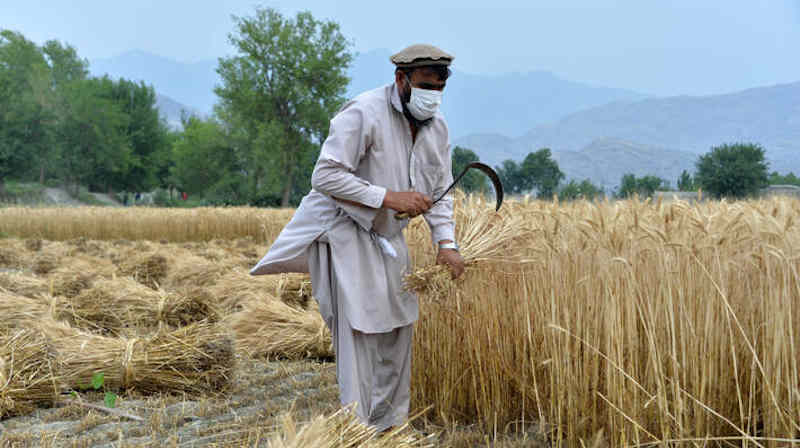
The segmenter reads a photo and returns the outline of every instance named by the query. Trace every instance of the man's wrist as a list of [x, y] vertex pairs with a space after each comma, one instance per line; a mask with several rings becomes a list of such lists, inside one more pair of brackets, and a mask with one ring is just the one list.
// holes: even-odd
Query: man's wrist
[[440, 250], [443, 249], [448, 249], [452, 250], [459, 251], [459, 247], [455, 242], [448, 240], [441, 240], [443, 241], [439, 241], [438, 246]]

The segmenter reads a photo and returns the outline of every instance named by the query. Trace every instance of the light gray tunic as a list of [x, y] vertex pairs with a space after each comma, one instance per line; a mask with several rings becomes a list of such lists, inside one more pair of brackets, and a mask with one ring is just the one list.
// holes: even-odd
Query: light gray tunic
[[[329, 135], [324, 143], [312, 176], [312, 191], [303, 199], [294, 216], [262, 259], [250, 272], [254, 275], [288, 272], [309, 272], [308, 262], [309, 246], [318, 239], [329, 244], [340, 291], [339, 299], [351, 327], [365, 333], [382, 333], [415, 322], [418, 316], [417, 298], [402, 287], [402, 278], [409, 268], [408, 250], [402, 232], [409, 220], [395, 220], [394, 211], [380, 207], [387, 189], [394, 191], [417, 191], [436, 198], [452, 181], [447, 125], [439, 113], [429, 125], [420, 129], [414, 142], [394, 83], [362, 94], [345, 104], [331, 122]], [[448, 196], [423, 215], [431, 229], [433, 243], [443, 240], [454, 240], [454, 226], [452, 218], [452, 201]], [[331, 315], [330, 298], [332, 293], [325, 283], [312, 278], [315, 298], [320, 302], [320, 309], [326, 322]], [[380, 247], [383, 238], [397, 254], [393, 257]], [[360, 203], [363, 207], [336, 201], [333, 197]]]

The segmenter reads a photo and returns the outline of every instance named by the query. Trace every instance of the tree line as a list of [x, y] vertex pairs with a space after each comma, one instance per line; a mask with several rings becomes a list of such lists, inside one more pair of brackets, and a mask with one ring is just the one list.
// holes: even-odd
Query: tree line
[[[685, 169], [676, 181], [678, 191], [697, 191], [701, 189], [712, 197], [742, 198], [755, 196], [766, 186], [779, 184], [800, 186], [800, 179], [792, 173], [781, 175], [777, 172], [768, 173], [768, 164], [765, 159], [765, 151], [760, 145], [753, 143], [733, 143], [712, 147], [709, 152], [698, 157], [693, 175]], [[549, 147], [528, 154], [519, 164], [509, 158], [495, 168], [508, 194], [534, 194], [541, 199], [549, 199], [556, 196], [561, 200], [584, 198], [589, 200], [607, 194], [604, 190], [587, 179], [581, 181], [571, 180], [565, 184], [561, 183], [565, 176], [552, 156]], [[619, 186], [610, 194], [618, 198], [628, 198], [633, 196], [650, 197], [658, 190], [671, 190], [670, 182], [655, 175], [637, 176], [629, 172], [621, 177]], [[478, 161], [478, 156], [471, 150], [455, 146], [453, 153], [453, 168], [454, 174], [471, 161]], [[464, 180], [461, 187], [467, 191], [484, 191], [489, 187], [483, 177], [476, 173], [474, 178]]]
[[0, 34], [0, 189], [7, 178], [38, 180], [41, 184], [56, 179], [76, 189], [78, 185], [86, 185], [97, 191], [143, 191], [167, 182], [170, 133], [155, 109], [156, 96], [153, 88], [141, 82], [88, 76], [88, 61], [80, 58], [74, 48], [54, 40], [38, 46], [17, 32], [2, 30]]

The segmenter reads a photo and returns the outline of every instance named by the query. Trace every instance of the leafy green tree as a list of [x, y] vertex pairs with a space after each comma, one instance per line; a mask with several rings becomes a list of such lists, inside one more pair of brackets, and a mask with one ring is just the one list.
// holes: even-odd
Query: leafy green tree
[[791, 185], [800, 186], [800, 179], [791, 172], [786, 175], [780, 175], [777, 171], [773, 171], [769, 176], [768, 181], [769, 185]]
[[[56, 136], [59, 123], [65, 119], [67, 114], [66, 97], [66, 91], [72, 83], [86, 80], [88, 76], [88, 61], [79, 57], [74, 47], [59, 42], [51, 39], [45, 43], [41, 50], [48, 64], [50, 85], [46, 107], [51, 111], [50, 134]], [[60, 162], [61, 146], [56, 139], [34, 153], [35, 164], [38, 168], [39, 182], [44, 183], [48, 173], [55, 172]]]
[[523, 186], [521, 166], [511, 159], [503, 160], [502, 165], [494, 167], [500, 179], [506, 193], [511, 194], [519, 194], [523, 192], [524, 184]]
[[[454, 178], [459, 175], [464, 168], [470, 163], [480, 161], [478, 156], [473, 150], [456, 146], [452, 150], [451, 156], [452, 162], [452, 174]], [[471, 169], [461, 180], [458, 187], [466, 192], [479, 192], [486, 191], [487, 187], [487, 181], [486, 176], [481, 173]]]
[[72, 82], [65, 89], [65, 100], [66, 112], [58, 127], [58, 140], [61, 144], [61, 174], [66, 181], [73, 186], [76, 194], [79, 185], [84, 184], [98, 190], [121, 190], [124, 186], [121, 180], [128, 171], [132, 158], [132, 151], [126, 131], [129, 125], [129, 118], [119, 104], [114, 101], [110, 94], [114, 82], [105, 77]]
[[109, 94], [111, 100], [118, 105], [121, 111], [128, 116], [127, 125], [124, 131], [130, 141], [131, 155], [128, 170], [120, 174], [117, 184], [126, 191], [148, 191], [159, 185], [157, 174], [168, 150], [167, 126], [160, 116], [156, 104], [156, 94], [152, 86], [146, 85], [142, 82], [135, 82], [121, 79], [112, 84]]
[[236, 151], [254, 194], [269, 185], [269, 177], [278, 177], [282, 180], [280, 190], [282, 205], [287, 206], [298, 186], [307, 192], [311, 185], [297, 185], [306, 161], [315, 159], [320, 144], [327, 135], [329, 120], [343, 103], [345, 90], [349, 81], [346, 71], [353, 58], [348, 49], [351, 45], [340, 32], [338, 23], [315, 20], [309, 12], [300, 12], [293, 18], [285, 18], [277, 10], [270, 8], [257, 8], [254, 17], [234, 17], [236, 28], [229, 36], [229, 41], [238, 53], [234, 56], [220, 59], [217, 71], [221, 78], [221, 85], [214, 90], [221, 100], [217, 107], [218, 115], [243, 143]]
[[543, 148], [535, 152], [529, 153], [523, 161], [520, 168], [522, 184], [522, 189], [526, 191], [536, 190], [538, 198], [551, 198], [556, 191], [560, 182], [565, 176], [563, 172], [559, 169], [557, 162], [552, 159], [550, 148]]
[[621, 198], [627, 198], [636, 194], [643, 197], [651, 197], [655, 192], [657, 190], [661, 188], [668, 189], [668, 183], [662, 179], [653, 175], [649, 175], [638, 178], [633, 174], [624, 174], [621, 180], [617, 196]]
[[222, 124], [212, 119], [206, 120], [192, 117], [184, 122], [184, 130], [174, 143], [172, 156], [174, 161], [171, 174], [178, 189], [194, 195], [208, 196], [216, 202], [241, 203], [245, 182], [234, 149], [230, 143]]
[[683, 170], [677, 182], [677, 186], [679, 191], [686, 192], [691, 191], [695, 191], [696, 189], [694, 180], [687, 170]]
[[579, 183], [574, 180], [571, 180], [559, 190], [558, 196], [560, 200], [568, 200], [583, 199], [590, 200], [603, 195], [603, 189], [593, 184], [589, 179], [585, 179]]
[[713, 197], [722, 197], [726, 196], [740, 198], [756, 194], [762, 188], [768, 186], [768, 164], [765, 160], [765, 151], [759, 144], [745, 143], [738, 143], [734, 144], [725, 144], [712, 148], [710, 152], [700, 156], [696, 164], [695, 182]]
[[3, 29], [0, 33], [0, 189], [2, 189], [5, 178], [10, 175], [18, 175], [28, 172], [33, 166], [38, 154], [44, 153], [52, 140], [49, 124], [52, 119], [47, 103], [49, 95], [49, 70], [44, 57], [38, 46], [19, 33]]

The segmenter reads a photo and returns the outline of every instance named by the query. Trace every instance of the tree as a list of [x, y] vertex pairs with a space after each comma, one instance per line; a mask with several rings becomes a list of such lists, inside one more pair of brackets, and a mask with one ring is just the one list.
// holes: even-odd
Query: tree
[[79, 185], [86, 184], [92, 188], [106, 190], [113, 189], [120, 190], [124, 185], [121, 180], [128, 171], [132, 157], [132, 151], [126, 130], [129, 125], [129, 118], [119, 104], [114, 101], [110, 93], [113, 88], [113, 81], [106, 77], [88, 79], [70, 83], [65, 91], [66, 114], [59, 124], [57, 138], [61, 145], [61, 174], [68, 184], [72, 184], [76, 194]]
[[[452, 161], [452, 174], [454, 178], [461, 173], [464, 168], [470, 163], [479, 161], [479, 157], [471, 150], [459, 146], [455, 146], [452, 151], [451, 157]], [[460, 180], [459, 188], [468, 193], [473, 192], [481, 192], [486, 190], [487, 186], [487, 180], [484, 174], [471, 170]]]
[[757, 144], [747, 143], [738, 143], [734, 144], [725, 144], [712, 148], [710, 152], [700, 156], [696, 163], [696, 170], [695, 181], [705, 191], [715, 197], [721, 197], [728, 196], [736, 198], [740, 198], [756, 194], [762, 188], [768, 186], [768, 165], [765, 159], [764, 149]]
[[500, 179], [506, 193], [511, 194], [519, 194], [523, 192], [523, 186], [521, 168], [516, 162], [510, 159], [508, 159], [503, 161], [501, 165], [494, 168]]
[[564, 173], [560, 170], [558, 164], [551, 157], [551, 151], [547, 148], [543, 148], [535, 152], [529, 153], [521, 164], [520, 172], [522, 183], [522, 189], [526, 191], [536, 190], [538, 198], [551, 198], [556, 191], [561, 180], [565, 177]]
[[599, 187], [595, 185], [588, 179], [585, 179], [579, 183], [574, 180], [572, 180], [561, 188], [558, 194], [559, 200], [568, 200], [583, 199], [590, 200], [603, 195], [603, 190]]
[[[280, 175], [282, 180], [281, 193], [282, 205], [288, 206], [305, 161], [316, 158], [319, 145], [327, 135], [329, 120], [343, 103], [345, 90], [349, 81], [346, 71], [353, 57], [348, 50], [351, 45], [340, 32], [338, 23], [315, 20], [309, 12], [300, 12], [292, 19], [287, 19], [273, 8], [257, 8], [254, 17], [234, 17], [235, 31], [229, 35], [229, 41], [237, 51], [238, 55], [220, 59], [217, 71], [221, 78], [221, 85], [214, 90], [219, 97], [218, 114], [234, 134], [242, 136], [245, 145], [236, 149], [255, 190], [267, 184], [267, 175]], [[307, 190], [311, 184], [302, 186]]]
[[156, 94], [154, 88], [141, 82], [135, 82], [121, 79], [113, 83], [110, 93], [110, 99], [119, 106], [120, 110], [128, 116], [127, 127], [123, 130], [129, 139], [131, 150], [131, 156], [128, 170], [121, 174], [118, 183], [119, 187], [127, 191], [148, 191], [159, 185], [158, 178], [159, 164], [164, 162], [164, 154], [167, 150], [167, 134], [168, 130], [156, 107]]
[[780, 175], [777, 171], [773, 171], [769, 176], [768, 181], [769, 185], [789, 185], [800, 186], [800, 179], [791, 172], [786, 175]]
[[245, 181], [239, 166], [234, 149], [230, 144], [224, 129], [220, 123], [212, 119], [206, 120], [192, 117], [184, 121], [184, 130], [174, 143], [172, 156], [175, 163], [172, 169], [171, 175], [179, 190], [198, 195], [208, 195], [214, 202], [235, 203], [243, 202], [242, 192]]
[[2, 190], [5, 176], [29, 172], [37, 156], [48, 148], [52, 138], [48, 124], [52, 118], [47, 107], [49, 84], [48, 66], [42, 53], [38, 47], [19, 33], [4, 30], [0, 32], [0, 190]]
[[668, 189], [668, 184], [665, 180], [653, 175], [649, 175], [638, 178], [633, 174], [629, 173], [622, 176], [620, 187], [616, 195], [621, 198], [627, 198], [636, 194], [643, 197], [650, 197], [660, 188]]
[[678, 190], [683, 192], [694, 191], [696, 190], [695, 183], [692, 177], [687, 170], [683, 170], [677, 182]]

